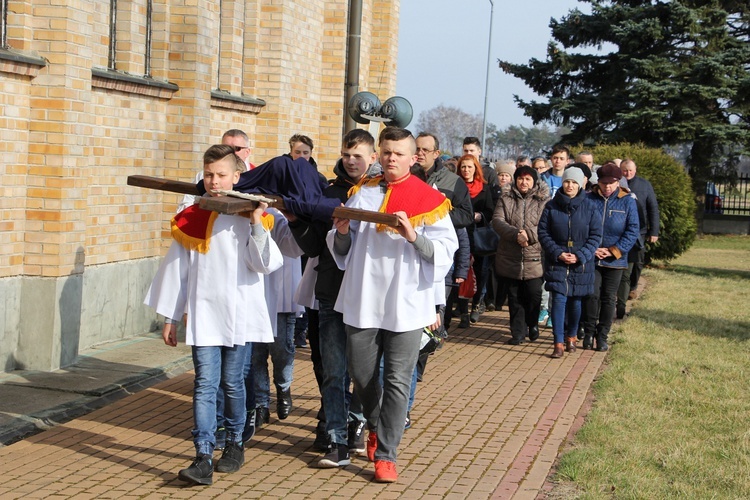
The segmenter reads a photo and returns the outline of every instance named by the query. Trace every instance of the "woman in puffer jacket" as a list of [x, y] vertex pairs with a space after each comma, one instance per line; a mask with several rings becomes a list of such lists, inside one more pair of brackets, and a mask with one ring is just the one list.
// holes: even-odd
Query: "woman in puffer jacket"
[[623, 271], [628, 268], [628, 254], [639, 236], [640, 226], [636, 202], [627, 188], [620, 187], [619, 182], [622, 176], [620, 168], [613, 162], [608, 162], [598, 169], [598, 183], [587, 196], [597, 215], [603, 222], [603, 232], [602, 241], [595, 253], [595, 277], [594, 292], [585, 299], [583, 306], [584, 337], [583, 349], [591, 349], [596, 338], [596, 351], [608, 351], [608, 336], [615, 314], [617, 294]]
[[500, 286], [507, 291], [510, 320], [511, 338], [507, 344], [518, 345], [523, 343], [528, 334], [529, 341], [535, 341], [539, 335], [537, 323], [540, 307], [543, 269], [542, 264], [542, 249], [537, 236], [537, 227], [545, 205], [549, 197], [549, 188], [545, 182], [538, 182], [538, 174], [532, 167], [522, 166], [515, 169], [513, 182], [502, 187], [501, 197], [495, 208], [492, 223], [493, 228], [500, 236], [500, 241], [495, 258], [495, 272]]
[[583, 172], [575, 167], [569, 167], [563, 174], [563, 185], [546, 205], [538, 224], [538, 237], [545, 254], [545, 287], [550, 293], [552, 307], [551, 312], [554, 340], [553, 358], [562, 358], [564, 346], [567, 352], [575, 352], [578, 326], [581, 314], [581, 304], [584, 297], [593, 293], [594, 283], [594, 253], [600, 245], [602, 234], [602, 221], [586, 198], [586, 194], [583, 188], [586, 181]]

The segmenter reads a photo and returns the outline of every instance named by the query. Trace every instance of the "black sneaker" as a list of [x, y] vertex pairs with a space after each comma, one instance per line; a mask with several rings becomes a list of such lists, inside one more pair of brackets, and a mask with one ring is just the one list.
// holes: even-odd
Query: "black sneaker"
[[318, 466], [322, 468], [333, 468], [346, 466], [351, 464], [348, 447], [342, 444], [332, 443], [329, 453], [324, 456], [323, 458], [318, 461]]
[[256, 412], [253, 410], [247, 412], [245, 425], [243, 431], [242, 437], [243, 443], [250, 441], [254, 437], [256, 429], [255, 424]]
[[209, 455], [202, 455], [197, 457], [188, 468], [180, 470], [178, 474], [178, 478], [183, 481], [194, 484], [203, 485], [212, 485], [213, 466], [212, 457]]
[[244, 449], [241, 444], [234, 442], [228, 442], [219, 461], [218, 459], [216, 470], [219, 472], [230, 473], [238, 471], [244, 463]]
[[361, 455], [365, 453], [365, 441], [364, 437], [365, 421], [353, 420], [348, 425], [348, 447], [349, 453], [356, 455]]
[[330, 449], [330, 440], [328, 435], [325, 429], [325, 422], [319, 422], [316, 428], [316, 436], [313, 444], [313, 448], [315, 451], [327, 453]]
[[406, 430], [410, 428], [412, 423], [410, 416], [410, 412], [407, 412], [407, 414], [405, 420], [405, 424], [404, 429]]

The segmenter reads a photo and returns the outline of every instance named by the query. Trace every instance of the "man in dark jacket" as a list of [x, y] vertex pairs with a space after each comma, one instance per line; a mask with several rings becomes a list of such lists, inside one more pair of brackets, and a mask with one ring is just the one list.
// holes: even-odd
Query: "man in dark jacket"
[[[325, 417], [325, 429], [330, 442], [329, 452], [316, 463], [321, 467], [341, 467], [350, 464], [349, 450], [355, 453], [364, 453], [364, 421], [359, 408], [356, 413], [353, 408], [348, 409], [356, 417], [349, 422], [345, 392], [347, 369], [347, 359], [346, 352], [347, 340], [342, 314], [333, 309], [345, 273], [338, 268], [325, 242], [326, 235], [332, 226], [332, 222], [324, 224], [313, 223], [292, 217], [289, 222], [289, 226], [297, 242], [308, 257], [319, 257], [315, 294], [319, 304], [319, 339], [323, 377], [321, 392]], [[336, 177], [323, 194], [330, 198], [337, 198], [343, 203], [347, 201], [349, 190], [368, 174], [377, 158], [374, 147], [374, 139], [366, 130], [354, 129], [344, 136], [340, 159], [334, 168]]]
[[630, 191], [635, 195], [640, 227], [639, 237], [629, 256], [628, 263], [628, 270], [623, 274], [617, 295], [617, 318], [623, 318], [625, 314], [626, 302], [636, 292], [641, 272], [644, 264], [646, 248], [646, 243], [656, 243], [659, 237], [660, 223], [660, 216], [659, 207], [653, 187], [650, 182], [642, 177], [636, 175], [637, 168], [635, 162], [629, 158], [621, 162], [620, 166], [623, 176], [627, 180]]
[[463, 155], [470, 154], [475, 156], [481, 165], [485, 181], [493, 188], [493, 192], [495, 192], [495, 187], [499, 193], [500, 183], [494, 165], [489, 162], [486, 158], [482, 156], [482, 150], [480, 140], [476, 137], [470, 136], [463, 139]]
[[426, 176], [425, 183], [435, 187], [444, 194], [450, 200], [453, 207], [450, 214], [451, 220], [456, 229], [470, 226], [474, 220], [474, 214], [469, 193], [465, 183], [459, 176], [449, 171], [442, 163], [440, 158], [439, 141], [435, 135], [423, 131], [416, 137], [417, 151], [417, 162], [425, 172]]

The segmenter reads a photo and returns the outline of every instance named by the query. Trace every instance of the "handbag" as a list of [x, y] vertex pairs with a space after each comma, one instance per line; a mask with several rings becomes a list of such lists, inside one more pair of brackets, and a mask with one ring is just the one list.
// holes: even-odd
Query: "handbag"
[[500, 240], [498, 233], [490, 226], [479, 226], [481, 227], [476, 227], [473, 233], [474, 245], [474, 254], [480, 256], [488, 256], [496, 253]]

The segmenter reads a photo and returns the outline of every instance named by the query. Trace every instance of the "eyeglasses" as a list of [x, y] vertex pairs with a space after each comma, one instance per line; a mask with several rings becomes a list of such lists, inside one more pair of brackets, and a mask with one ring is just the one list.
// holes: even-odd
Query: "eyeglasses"
[[244, 149], [249, 149], [249, 147], [236, 146], [232, 146], [235, 152], [239, 152]]
[[431, 150], [423, 148], [417, 148], [416, 151], [418, 153], [428, 153], [437, 151], [437, 149], [433, 149]]

